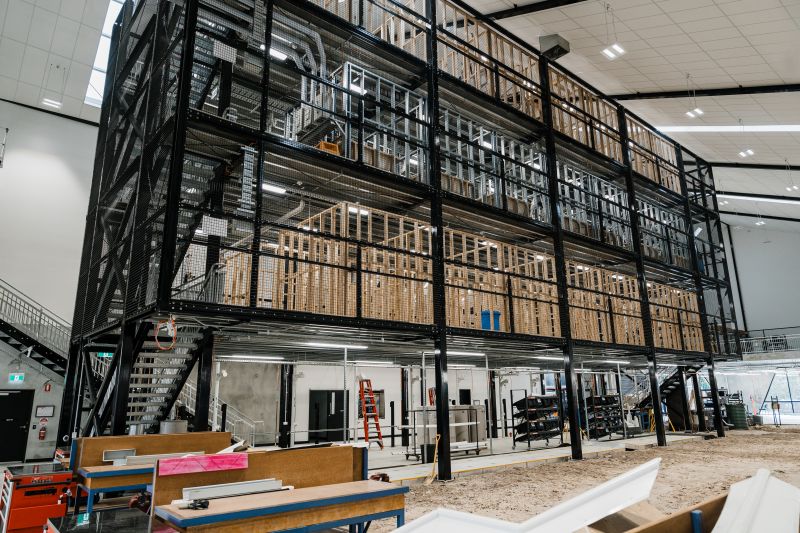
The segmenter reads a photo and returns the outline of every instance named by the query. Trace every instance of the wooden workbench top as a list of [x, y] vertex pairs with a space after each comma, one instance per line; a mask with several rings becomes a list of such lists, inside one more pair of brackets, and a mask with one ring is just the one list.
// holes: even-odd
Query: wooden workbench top
[[173, 504], [156, 507], [155, 512], [158, 517], [179, 527], [188, 527], [295, 511], [299, 510], [361, 501], [398, 495], [408, 492], [408, 487], [401, 487], [390, 483], [371, 480], [351, 482], [266, 493], [248, 495], [210, 500], [208, 509], [201, 510], [179, 509]]
[[154, 470], [154, 464], [136, 464], [134, 465], [113, 465], [91, 466], [79, 469], [79, 474], [87, 478], [119, 476], [141, 474], [152, 474]]

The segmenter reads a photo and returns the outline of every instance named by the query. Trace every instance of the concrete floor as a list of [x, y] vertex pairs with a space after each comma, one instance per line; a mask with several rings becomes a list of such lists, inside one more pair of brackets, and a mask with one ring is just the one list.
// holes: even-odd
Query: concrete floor
[[[468, 455], [455, 453], [452, 458], [453, 477], [457, 477], [501, 469], [551, 462], [566, 461], [571, 458], [571, 450], [569, 446], [547, 448], [527, 451], [527, 446], [517, 446], [516, 451], [512, 450], [510, 438], [493, 439], [494, 455], [485, 450], [476, 456], [473, 451]], [[382, 450], [373, 446], [369, 452], [369, 471], [387, 473], [392, 481], [405, 485], [420, 483], [431, 473], [432, 465], [413, 460], [405, 461], [405, 447], [393, 447], [387, 446]], [[628, 439], [593, 441], [583, 441], [583, 453], [586, 458], [633, 449], [652, 447], [656, 446], [656, 437], [651, 435]], [[699, 435], [690, 435], [672, 434], [667, 436], [668, 443], [703, 438]]]

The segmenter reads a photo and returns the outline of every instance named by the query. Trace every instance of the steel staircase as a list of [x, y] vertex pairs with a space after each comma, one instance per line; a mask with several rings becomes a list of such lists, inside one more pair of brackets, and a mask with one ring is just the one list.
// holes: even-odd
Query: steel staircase
[[6, 344], [19, 353], [28, 353], [31, 360], [42, 365], [60, 376], [65, 376], [71, 331], [71, 325], [54, 313], [2, 280], [0, 280], [0, 341]]

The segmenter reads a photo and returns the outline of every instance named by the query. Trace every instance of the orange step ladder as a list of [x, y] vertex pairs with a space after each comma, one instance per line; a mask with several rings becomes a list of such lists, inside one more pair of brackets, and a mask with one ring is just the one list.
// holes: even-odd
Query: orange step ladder
[[364, 427], [364, 437], [369, 446], [373, 442], [370, 438], [374, 438], [382, 450], [384, 447], [379, 420], [379, 414], [377, 409], [377, 405], [372, 387], [371, 380], [362, 378], [359, 382], [359, 386], [362, 415]]

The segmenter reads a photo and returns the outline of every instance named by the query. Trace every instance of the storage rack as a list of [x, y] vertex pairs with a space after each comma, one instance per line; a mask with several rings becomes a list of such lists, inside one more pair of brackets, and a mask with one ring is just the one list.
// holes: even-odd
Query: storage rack
[[[562, 427], [563, 422], [559, 414], [560, 410], [560, 403], [558, 395], [529, 395], [526, 389], [514, 389], [509, 392], [511, 405], [513, 409], [512, 445], [515, 450], [517, 443], [527, 443], [527, 448], [531, 450], [531, 442], [544, 441], [546, 446], [550, 446], [550, 440], [558, 440], [559, 444], [563, 443]], [[521, 398], [515, 400], [515, 393], [523, 392]]]
[[621, 437], [623, 433], [623, 413], [620, 394], [615, 387], [608, 387], [608, 374], [591, 373], [582, 375], [585, 418], [584, 426], [590, 439], [600, 439], [607, 436], [610, 440], [613, 436]]
[[[566, 412], [578, 419], [576, 362], [623, 356], [648, 367], [653, 381], [656, 360], [704, 362], [737, 357], [738, 346], [727, 333], [734, 318], [712, 172], [708, 164], [578, 78], [457, 0], [238, 0], [193, 0], [125, 3], [113, 34], [77, 297], [68, 384], [58, 438], [68, 441], [73, 431], [125, 433], [132, 373], [156, 322], [172, 317], [201, 331], [178, 349], [177, 390], [198, 363], [197, 426], [206, 425], [212, 354], [245, 337], [255, 349], [274, 346], [276, 339], [314, 335], [366, 339], [371, 336], [436, 352], [436, 397], [447, 399], [447, 347], [482, 346], [496, 367], [540, 353], [564, 355], [551, 369], [565, 371]], [[95, 395], [83, 379], [90, 355], [99, 349], [116, 353]], [[450, 478], [447, 437], [440, 456], [440, 478]], [[79, 421], [84, 388], [93, 407], [87, 424]], [[573, 457], [581, 457], [578, 423], [570, 423]], [[437, 420], [448, 421], [446, 400], [437, 401]], [[174, 397], [166, 394], [159, 416], [167, 414]]]

